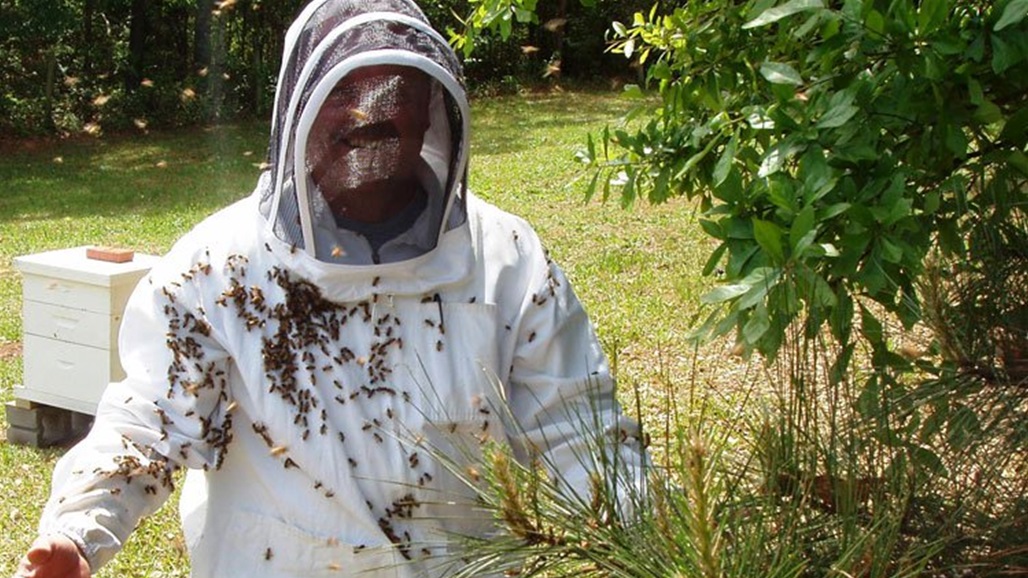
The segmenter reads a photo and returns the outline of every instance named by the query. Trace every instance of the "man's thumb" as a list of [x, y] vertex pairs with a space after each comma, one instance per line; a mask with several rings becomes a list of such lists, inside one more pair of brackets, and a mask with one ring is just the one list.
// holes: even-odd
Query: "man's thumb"
[[39, 565], [48, 561], [51, 557], [53, 553], [53, 542], [49, 537], [41, 536], [34, 541], [26, 556], [29, 562], [34, 565]]

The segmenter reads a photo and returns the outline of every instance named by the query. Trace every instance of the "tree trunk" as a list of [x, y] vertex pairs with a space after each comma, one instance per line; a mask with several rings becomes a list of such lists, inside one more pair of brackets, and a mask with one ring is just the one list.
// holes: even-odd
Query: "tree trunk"
[[146, 61], [146, 41], [148, 33], [147, 10], [148, 0], [132, 0], [130, 11], [129, 50], [128, 64], [125, 75], [125, 87], [128, 92], [133, 92], [137, 90], [143, 77], [143, 72]]
[[194, 68], [194, 72], [204, 68], [210, 66], [212, 53], [211, 42], [211, 31], [212, 13], [214, 9], [214, 0], [196, 0], [196, 19], [194, 31], [193, 64]]
[[46, 71], [45, 80], [46, 84], [44, 89], [45, 95], [44, 107], [45, 121], [47, 129], [52, 130], [56, 127], [53, 117], [54, 86], [56, 78], [56, 67], [57, 61], [55, 52], [53, 48], [46, 50], [45, 61]]
[[92, 75], [93, 62], [92, 57], [94, 42], [93, 33], [93, 18], [95, 10], [95, 0], [85, 0], [83, 4], [82, 14], [83, 26], [83, 73], [88, 77]]

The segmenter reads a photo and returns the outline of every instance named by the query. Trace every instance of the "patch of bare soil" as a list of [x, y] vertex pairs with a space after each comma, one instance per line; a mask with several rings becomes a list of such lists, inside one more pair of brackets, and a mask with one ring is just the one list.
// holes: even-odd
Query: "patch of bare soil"
[[22, 355], [22, 344], [19, 342], [0, 342], [0, 361], [5, 361], [10, 359], [14, 359]]

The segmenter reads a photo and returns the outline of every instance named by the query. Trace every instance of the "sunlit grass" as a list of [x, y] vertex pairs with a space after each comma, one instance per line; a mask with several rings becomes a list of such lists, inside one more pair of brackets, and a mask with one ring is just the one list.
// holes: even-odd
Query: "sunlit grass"
[[[556, 260], [566, 269], [624, 383], [641, 387], [645, 419], [660, 423], [669, 375], [686, 375], [693, 358], [684, 336], [705, 282], [699, 276], [708, 248], [694, 224], [692, 208], [681, 201], [654, 208], [643, 203], [624, 211], [614, 203], [584, 202], [584, 178], [572, 154], [588, 135], [625, 113], [632, 105], [613, 94], [567, 92], [474, 101], [470, 185], [479, 196], [531, 221]], [[0, 196], [0, 344], [21, 341], [21, 280], [10, 264], [15, 256], [71, 246], [94, 244], [122, 246], [158, 255], [206, 215], [251, 192], [266, 151], [266, 122], [245, 125], [70, 142], [7, 153], [0, 160], [0, 181], [6, 185]], [[35, 523], [48, 491], [50, 471], [57, 453], [0, 444], [0, 516], [4, 521], [0, 538], [0, 576], [12, 574], [15, 562], [35, 536]], [[188, 575], [173, 500], [142, 527], [117, 559], [100, 573], [100, 577]], [[21, 381], [21, 360], [0, 358], [0, 400], [11, 400], [13, 385]]]

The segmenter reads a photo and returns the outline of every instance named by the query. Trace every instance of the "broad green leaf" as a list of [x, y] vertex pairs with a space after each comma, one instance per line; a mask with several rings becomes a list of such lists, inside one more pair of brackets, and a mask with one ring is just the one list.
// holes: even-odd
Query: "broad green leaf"
[[859, 112], [859, 108], [849, 104], [842, 104], [834, 107], [828, 110], [818, 121], [816, 126], [819, 128], [835, 128], [843, 125]]
[[867, 307], [860, 306], [861, 332], [871, 343], [880, 343], [883, 338], [883, 325]]
[[770, 82], [774, 84], [803, 85], [803, 80], [798, 71], [790, 65], [786, 63], [772, 62], [764, 62], [760, 68], [761, 74]]
[[742, 330], [742, 335], [745, 342], [752, 345], [757, 343], [770, 328], [771, 325], [767, 309], [766, 307], [760, 306], [754, 309], [747, 322]]
[[823, 308], [833, 308], [837, 303], [837, 299], [835, 293], [825, 279], [816, 272], [810, 271], [807, 281], [809, 282], [812, 288], [812, 293], [811, 297], [814, 303]]
[[851, 207], [851, 203], [836, 203], [824, 209], [821, 213], [819, 220], [826, 221], [835, 217], [847, 211]]
[[792, 33], [792, 36], [797, 39], [802, 39], [812, 32], [821, 22], [821, 14], [814, 14], [808, 18], [805, 22]]
[[942, 461], [934, 451], [925, 447], [917, 446], [909, 446], [910, 457], [914, 464], [919, 465], [933, 474], [944, 474], [945, 467]]
[[860, 393], [856, 401], [856, 407], [861, 416], [868, 418], [873, 418], [880, 415], [882, 391], [881, 385], [876, 377], [871, 377], [866, 383]]
[[883, 16], [879, 11], [872, 9], [868, 13], [865, 19], [865, 25], [868, 30], [879, 36], [883, 36], [885, 31], [885, 22]]
[[999, 19], [994, 26], [993, 30], [997, 32], [1011, 25], [1020, 23], [1028, 14], [1028, 0], [1013, 0], [1008, 3]]
[[714, 196], [728, 203], [733, 203], [737, 202], [743, 198], [744, 191], [741, 177], [738, 171], [733, 169], [729, 171], [728, 175], [722, 183], [714, 188]]
[[937, 28], [940, 24], [944, 22], [949, 11], [949, 4], [947, 0], [921, 0], [918, 9], [918, 25], [919, 31], [922, 36], [926, 36]]
[[1013, 146], [1019, 148], [1023, 147], [1028, 141], [1028, 106], [1025, 106], [1007, 118], [1000, 136], [1000, 140]]
[[721, 156], [716, 164], [712, 175], [713, 181], [713, 185], [716, 187], [722, 184], [727, 177], [732, 166], [738, 144], [738, 135], [733, 135], [726, 146]]
[[923, 212], [929, 215], [933, 214], [937, 211], [941, 204], [941, 195], [936, 191], [931, 191], [926, 194], [924, 200]]
[[762, 178], [767, 177], [781, 170], [785, 164], [797, 151], [796, 145], [786, 142], [780, 142], [769, 150], [763, 159], [760, 167], [758, 171], [758, 176]]
[[1009, 164], [1019, 170], [1023, 175], [1028, 176], [1028, 157], [1023, 152], [1014, 150], [1008, 158]]
[[742, 295], [749, 291], [752, 286], [741, 283], [734, 283], [736, 284], [723, 285], [719, 286], [700, 297], [700, 302], [704, 304], [712, 304], [719, 303], [733, 299]]
[[1004, 119], [1001, 109], [996, 104], [989, 100], [984, 100], [979, 106], [973, 115], [975, 120], [984, 125], [996, 123]]
[[704, 232], [711, 237], [715, 239], [721, 239], [725, 238], [724, 230], [720, 223], [709, 219], [700, 218], [699, 223]]
[[1016, 64], [1024, 58], [1016, 46], [1013, 46], [996, 35], [992, 35], [991, 39], [993, 51], [992, 63], [992, 68], [995, 73], [1000, 74]]
[[815, 214], [813, 206], [809, 205], [801, 210], [796, 216], [789, 231], [790, 245], [794, 256], [800, 255], [805, 247], [801, 246], [801, 243], [809, 244], [813, 239], [812, 233], [816, 233], [814, 228], [815, 220]]
[[715, 269], [720, 262], [724, 254], [728, 247], [727, 243], [721, 243], [711, 254], [706, 262], [702, 271], [702, 276], [709, 276]]
[[601, 171], [596, 170], [587, 187], [585, 197], [586, 202], [590, 201], [594, 197], [597, 187], [598, 180], [601, 175]]
[[785, 261], [784, 249], [782, 241], [783, 231], [779, 226], [772, 222], [756, 218], [753, 218], [753, 225], [754, 236], [757, 242], [766, 253], [769, 254], [776, 263], [781, 263]]
[[887, 237], [883, 236], [880, 240], [880, 246], [882, 251], [882, 255], [885, 261], [892, 263], [901, 263], [903, 256], [903, 252], [899, 245], [893, 242]]
[[809, 10], [820, 9], [824, 7], [822, 0], [791, 0], [781, 5], [766, 10], [753, 19], [743, 24], [742, 29], [749, 29], [767, 25], [776, 22], [781, 19], [794, 14]]
[[947, 149], [959, 158], [963, 158], [967, 153], [968, 142], [966, 136], [963, 131], [962, 127], [953, 124], [947, 123], [942, 128]]
[[753, 284], [748, 292], [738, 299], [735, 305], [740, 311], [748, 309], [753, 307], [764, 301], [768, 293], [777, 279], [777, 275], [770, 279], [762, 280]]
[[[701, 303], [710, 304], [724, 302], [745, 295], [752, 299], [755, 293], [760, 295], [757, 300], [762, 299], [777, 275], [774, 269], [766, 267], [756, 269], [737, 283], [722, 285], [709, 292], [700, 298]], [[744, 309], [752, 306], [755, 301], [746, 305], [736, 305], [740, 308]], [[772, 279], [768, 279], [769, 275]]]

